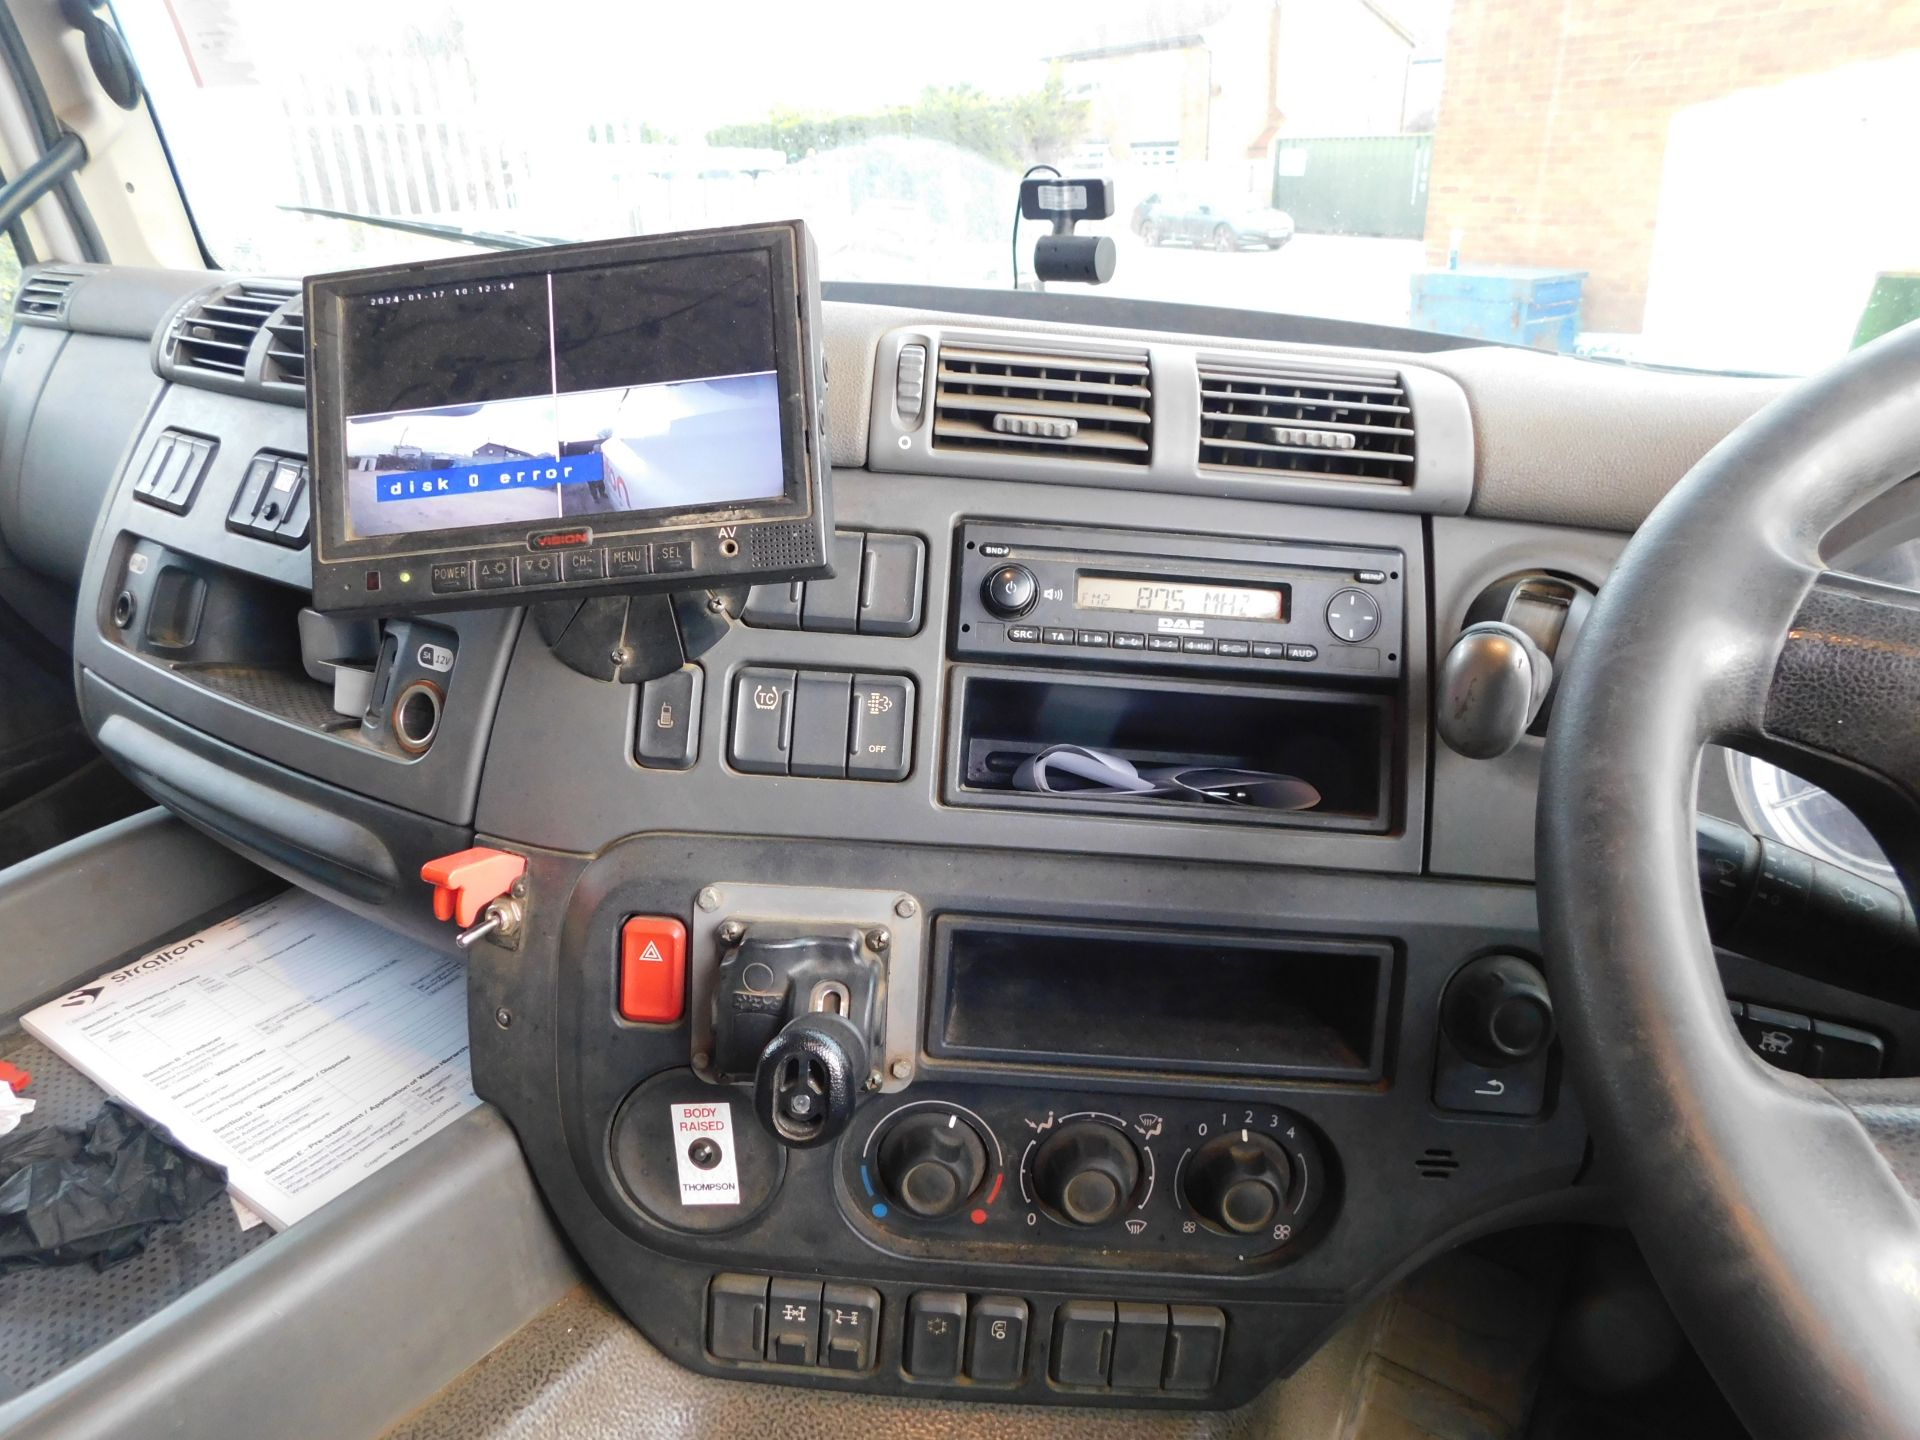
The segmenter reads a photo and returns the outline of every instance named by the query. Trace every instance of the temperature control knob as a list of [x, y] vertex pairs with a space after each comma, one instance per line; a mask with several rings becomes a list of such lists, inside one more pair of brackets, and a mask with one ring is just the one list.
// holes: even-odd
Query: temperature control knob
[[907, 1114], [891, 1126], [881, 1140], [878, 1152], [879, 1171], [884, 1188], [902, 1208], [923, 1219], [941, 1219], [961, 1209], [979, 1186], [987, 1171], [987, 1147], [973, 1127], [948, 1110], [924, 1109]]
[[1037, 582], [1032, 572], [1024, 566], [1010, 563], [999, 567], [988, 574], [982, 585], [983, 602], [992, 613], [1003, 618], [1017, 618], [1031, 609], [1037, 596]]
[[1269, 1228], [1281, 1212], [1292, 1180], [1292, 1165], [1285, 1151], [1272, 1138], [1240, 1129], [1210, 1139], [1192, 1157], [1184, 1178], [1185, 1199], [1192, 1210], [1211, 1225], [1237, 1234], [1254, 1234]]
[[1073, 1224], [1092, 1227], [1114, 1219], [1130, 1201], [1140, 1178], [1140, 1155], [1126, 1135], [1112, 1125], [1090, 1120], [1065, 1123], [1040, 1145], [1032, 1160], [1032, 1177], [1037, 1194], [1052, 1211]]

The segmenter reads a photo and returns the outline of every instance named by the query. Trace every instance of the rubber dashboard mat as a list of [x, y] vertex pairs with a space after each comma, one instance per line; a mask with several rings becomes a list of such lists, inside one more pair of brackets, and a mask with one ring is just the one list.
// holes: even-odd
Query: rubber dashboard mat
[[[185, 1222], [157, 1229], [140, 1255], [100, 1272], [88, 1265], [27, 1269], [0, 1278], [0, 1399], [9, 1398], [42, 1381], [165, 1307], [273, 1237], [266, 1224], [242, 1231], [229, 1204], [222, 1200], [204, 1206]], [[105, 1093], [37, 1041], [18, 1033], [0, 1042], [0, 1057], [31, 1073], [34, 1081], [25, 1093], [39, 1104], [22, 1126], [82, 1125], [98, 1111]]]

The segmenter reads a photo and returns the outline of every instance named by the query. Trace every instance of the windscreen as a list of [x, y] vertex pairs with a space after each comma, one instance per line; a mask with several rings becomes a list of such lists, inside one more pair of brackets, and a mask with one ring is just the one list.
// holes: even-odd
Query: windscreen
[[785, 484], [770, 265], [765, 251], [743, 252], [593, 268], [529, 272], [344, 297], [341, 319], [347, 539], [511, 525], [530, 528], [635, 512], [677, 512], [778, 498]]
[[549, 0], [537, 7], [430, 0], [114, 0], [201, 235], [221, 267], [289, 277], [507, 243], [587, 240], [801, 217], [811, 228], [826, 283], [1035, 289], [1032, 221], [1014, 235], [1016, 186], [1032, 166], [1113, 182], [1115, 214], [1082, 227], [1112, 239], [1118, 264], [1098, 294], [1400, 327], [1608, 360], [1804, 374], [1920, 311], [1920, 190], [1908, 182], [1920, 119], [1920, 7], [1883, 0], [1188, 0], [984, 0], [959, 8], [869, 0], [676, 6], [617, 0]]

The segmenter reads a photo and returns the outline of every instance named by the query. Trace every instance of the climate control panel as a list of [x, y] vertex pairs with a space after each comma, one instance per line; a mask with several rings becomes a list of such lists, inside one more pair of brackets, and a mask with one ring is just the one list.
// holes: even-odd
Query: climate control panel
[[952, 1086], [929, 1095], [923, 1085], [900, 1097], [902, 1103], [865, 1105], [841, 1147], [839, 1195], [851, 1221], [876, 1244], [902, 1254], [951, 1257], [1017, 1247], [1023, 1261], [1127, 1269], [1147, 1264], [1173, 1264], [1198, 1273], [1245, 1273], [1249, 1266], [1282, 1265], [1311, 1245], [1337, 1205], [1339, 1181], [1331, 1150], [1303, 1117], [1281, 1106], [1213, 1101], [1094, 1098]]

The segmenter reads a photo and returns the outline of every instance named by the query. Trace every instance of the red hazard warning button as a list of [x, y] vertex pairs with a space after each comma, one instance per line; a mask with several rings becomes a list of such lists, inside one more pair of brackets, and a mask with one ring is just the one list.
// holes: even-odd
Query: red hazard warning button
[[686, 929], [680, 920], [671, 917], [635, 916], [625, 921], [621, 934], [619, 1009], [625, 1020], [649, 1023], [673, 1023], [680, 1020], [684, 1012], [686, 961]]

